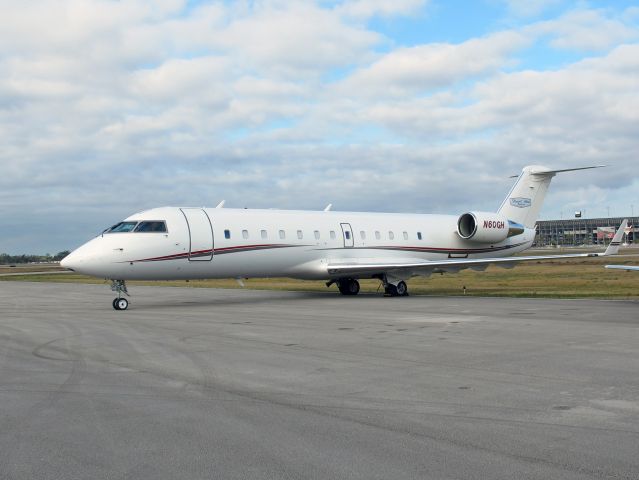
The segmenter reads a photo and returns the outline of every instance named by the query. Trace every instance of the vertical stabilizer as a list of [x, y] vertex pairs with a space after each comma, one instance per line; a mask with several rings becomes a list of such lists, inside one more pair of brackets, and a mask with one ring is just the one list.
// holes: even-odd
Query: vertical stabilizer
[[582, 167], [578, 168], [557, 170], [551, 170], [542, 166], [526, 166], [523, 170], [509, 194], [504, 201], [498, 211], [498, 213], [510, 220], [521, 224], [528, 228], [533, 228], [538, 218], [552, 178], [558, 173], [596, 168], [600, 168], [601, 166]]
[[528, 166], [523, 169], [510, 193], [499, 208], [498, 213], [510, 220], [521, 224], [528, 228], [533, 228], [537, 220], [550, 183], [555, 173], [542, 174], [541, 172], [550, 172], [550, 169], [539, 166]]
[[606, 250], [604, 254], [606, 256], [619, 254], [618, 253], [628, 222], [628, 219], [624, 219], [618, 230], [616, 232], [614, 236]]

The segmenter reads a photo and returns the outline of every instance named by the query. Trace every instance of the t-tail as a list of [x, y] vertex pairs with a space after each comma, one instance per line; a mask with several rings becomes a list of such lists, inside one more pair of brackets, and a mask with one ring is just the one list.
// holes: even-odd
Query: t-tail
[[540, 166], [530, 166], [524, 167], [515, 184], [499, 209], [498, 214], [513, 222], [519, 223], [527, 228], [534, 228], [540, 212], [552, 178], [559, 173], [598, 168], [605, 167], [602, 165], [558, 170], [552, 170], [546, 167]]

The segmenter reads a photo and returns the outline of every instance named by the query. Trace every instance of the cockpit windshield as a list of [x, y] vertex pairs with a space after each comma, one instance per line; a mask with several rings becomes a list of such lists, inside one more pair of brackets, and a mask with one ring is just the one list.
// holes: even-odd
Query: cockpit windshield
[[107, 229], [104, 233], [124, 233], [137, 232], [148, 233], [167, 233], [166, 221], [123, 221]]
[[108, 229], [107, 229], [105, 233], [124, 233], [133, 231], [136, 226], [139, 222], [131, 221], [126, 222], [121, 222], [115, 225]]
[[135, 229], [134, 232], [159, 232], [163, 233], [167, 232], [166, 223], [163, 221], [141, 221]]

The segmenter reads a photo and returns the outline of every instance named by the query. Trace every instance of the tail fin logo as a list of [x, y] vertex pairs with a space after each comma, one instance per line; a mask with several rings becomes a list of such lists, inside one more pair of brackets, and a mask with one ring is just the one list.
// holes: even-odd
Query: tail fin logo
[[532, 202], [530, 198], [527, 198], [520, 197], [516, 198], [510, 198], [510, 204], [515, 207], [520, 208], [527, 208], [531, 206]]

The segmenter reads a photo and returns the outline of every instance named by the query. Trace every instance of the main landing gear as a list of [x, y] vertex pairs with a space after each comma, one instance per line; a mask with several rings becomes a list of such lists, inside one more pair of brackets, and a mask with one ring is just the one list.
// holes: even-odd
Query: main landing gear
[[384, 287], [385, 291], [385, 296], [395, 297], [400, 296], [409, 296], [407, 285], [405, 281], [396, 278], [390, 277], [384, 274], [377, 277], [382, 283]]
[[333, 283], [337, 284], [339, 290], [342, 295], [349, 296], [353, 296], [358, 294], [360, 290], [359, 282], [355, 279], [349, 278], [343, 278], [341, 279], [328, 281], [325, 286], [330, 287]]
[[127, 299], [122, 297], [122, 293], [129, 296], [126, 285], [124, 280], [112, 280], [111, 285], [111, 290], [117, 293], [118, 297], [113, 300], [112, 305], [115, 310], [127, 310], [129, 303]]
[[358, 294], [360, 290], [360, 286], [359, 282], [355, 279], [347, 278], [349, 279], [341, 279], [337, 281], [338, 289], [342, 295], [353, 296]]
[[[381, 281], [385, 290], [385, 296], [397, 297], [400, 296], [408, 296], [408, 288], [405, 281], [393, 278], [391, 279], [384, 275], [374, 277]], [[360, 290], [359, 282], [355, 279], [351, 278], [340, 278], [342, 279], [332, 280], [326, 283], [327, 287], [330, 287], [333, 283], [337, 284], [339, 290], [342, 295], [349, 296], [353, 296], [358, 294]]]
[[385, 286], [385, 295], [392, 296], [392, 297], [399, 296], [408, 296], [408, 289], [407, 285], [404, 281], [400, 281], [396, 284], [387, 283]]

